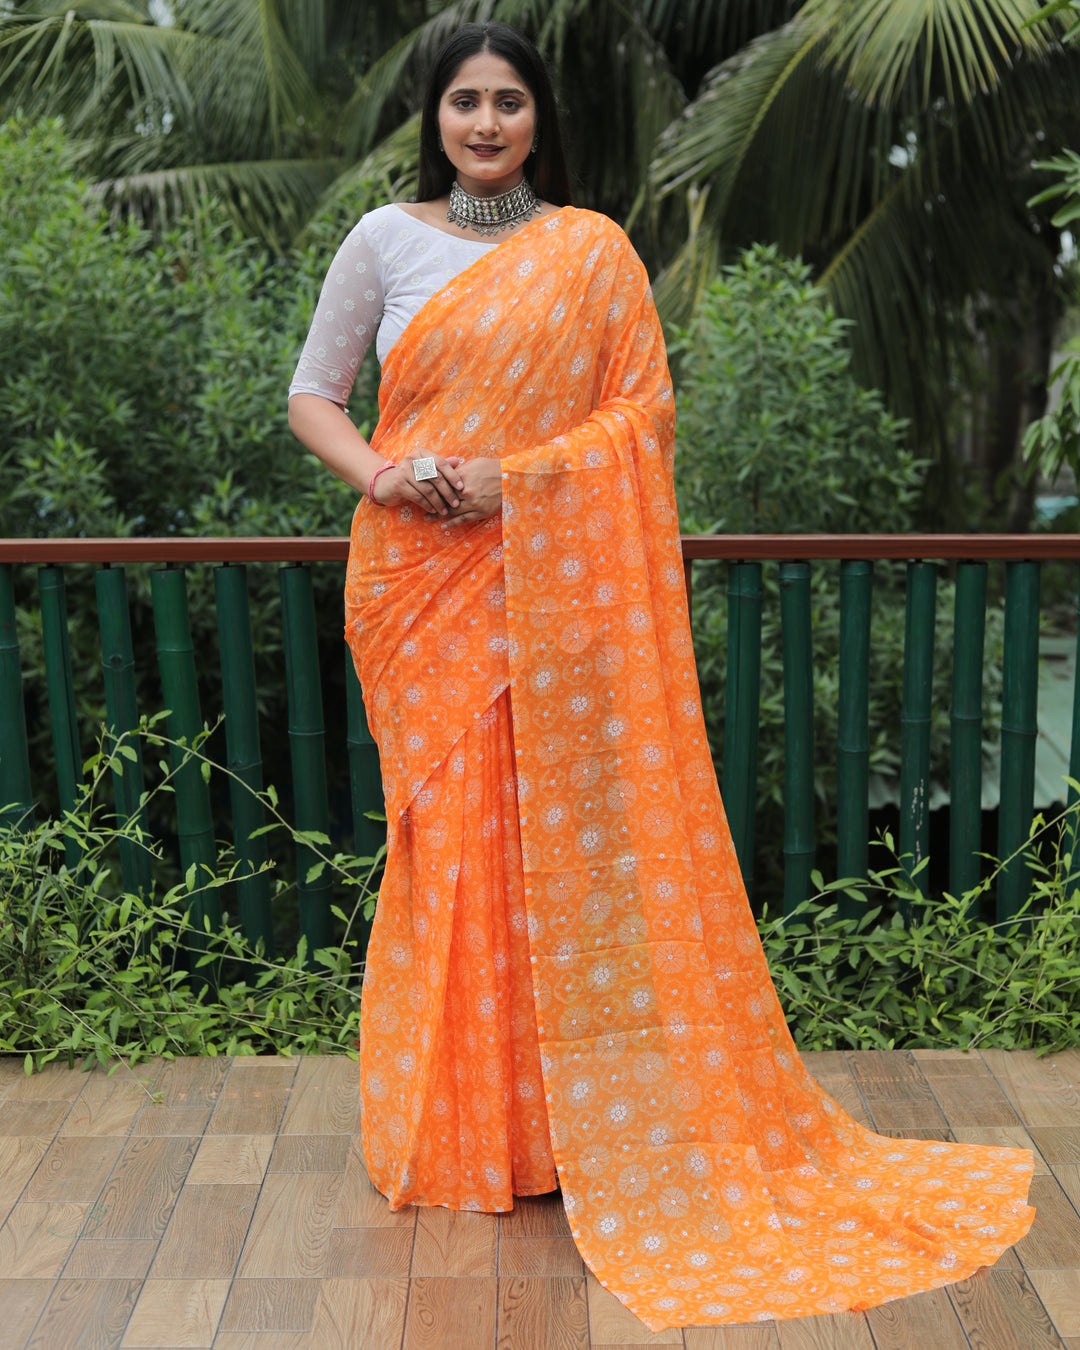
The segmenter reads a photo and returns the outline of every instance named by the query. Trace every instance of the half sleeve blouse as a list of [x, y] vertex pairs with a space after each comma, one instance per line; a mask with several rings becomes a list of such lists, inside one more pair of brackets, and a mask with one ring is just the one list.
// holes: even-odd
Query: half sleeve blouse
[[342, 243], [327, 272], [313, 320], [288, 393], [314, 393], [345, 406], [363, 357], [374, 338], [380, 366], [421, 306], [460, 273], [498, 243], [455, 237], [391, 204], [365, 214]]

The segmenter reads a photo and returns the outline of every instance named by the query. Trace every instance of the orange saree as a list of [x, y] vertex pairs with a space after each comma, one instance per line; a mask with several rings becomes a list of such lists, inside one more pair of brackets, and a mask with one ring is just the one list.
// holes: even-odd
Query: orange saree
[[575, 1239], [598, 1278], [651, 1327], [748, 1321], [865, 1307], [961, 1278], [994, 1259], [1028, 1229], [1031, 1155], [1024, 1151], [880, 1137], [859, 1126], [810, 1079], [797, 1054], [769, 978], [724, 817], [703, 728], [683, 585], [671, 475], [674, 412], [663, 342], [643, 269], [623, 234], [605, 218], [568, 208], [532, 224], [459, 275], [416, 316], [384, 365], [376, 448], [392, 460], [410, 449], [502, 459], [502, 517], [466, 528], [361, 503], [354, 519], [346, 595], [347, 629], [381, 756], [389, 828], [388, 861], [369, 952], [362, 1007], [363, 1142], [371, 1176], [395, 1208], [411, 1202], [500, 1211], [559, 1182]]

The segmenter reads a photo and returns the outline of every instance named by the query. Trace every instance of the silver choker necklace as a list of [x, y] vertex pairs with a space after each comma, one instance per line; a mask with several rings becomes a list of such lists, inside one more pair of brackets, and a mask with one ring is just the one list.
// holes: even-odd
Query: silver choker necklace
[[470, 195], [455, 180], [451, 185], [447, 220], [458, 225], [463, 229], [471, 228], [479, 234], [491, 235], [540, 213], [540, 202], [528, 180], [523, 178], [519, 184], [504, 193], [488, 197]]

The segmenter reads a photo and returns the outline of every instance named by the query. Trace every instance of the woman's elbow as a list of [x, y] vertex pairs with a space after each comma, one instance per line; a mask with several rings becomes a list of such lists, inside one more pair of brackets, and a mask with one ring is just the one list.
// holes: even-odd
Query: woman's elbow
[[292, 395], [288, 401], [288, 426], [293, 433], [306, 447], [311, 448], [311, 439], [330, 401], [317, 394], [300, 392]]
[[303, 411], [302, 404], [306, 396], [303, 393], [289, 396], [287, 417], [289, 428], [298, 438], [302, 439], [300, 428], [303, 423]]

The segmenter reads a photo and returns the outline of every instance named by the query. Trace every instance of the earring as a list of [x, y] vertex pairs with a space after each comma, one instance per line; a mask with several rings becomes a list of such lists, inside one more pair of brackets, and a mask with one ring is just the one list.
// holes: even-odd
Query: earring
[[445, 153], [444, 147], [441, 135], [437, 137], [438, 148], [441, 153]]
[[531, 149], [531, 153], [536, 154], [539, 144], [539, 135], [538, 131], [534, 137]]

